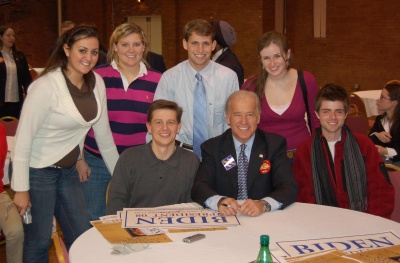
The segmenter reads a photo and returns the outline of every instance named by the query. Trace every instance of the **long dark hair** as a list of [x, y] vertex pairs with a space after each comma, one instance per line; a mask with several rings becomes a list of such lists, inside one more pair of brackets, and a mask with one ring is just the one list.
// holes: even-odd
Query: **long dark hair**
[[[16, 40], [11, 48], [13, 56], [16, 61], [22, 58], [22, 54], [21, 53], [16, 47]], [[1, 26], [0, 29], [0, 35], [3, 37], [6, 30], [11, 29], [15, 32], [15, 31], [12, 27], [8, 26]], [[1, 50], [3, 46], [3, 42], [1, 39], [0, 41], [0, 48]]]
[[[67, 31], [59, 37], [57, 41], [56, 46], [43, 71], [40, 75], [40, 77], [60, 67], [62, 70], [67, 71], [68, 59], [65, 53], [63, 48], [65, 44], [70, 48], [79, 40], [86, 38], [93, 37], [97, 38], [100, 44], [100, 37], [97, 30], [91, 26], [81, 25], [73, 28]], [[93, 71], [89, 71], [88, 73], [83, 75], [84, 81], [88, 88], [90, 93], [93, 85], [90, 85], [95, 82], [95, 77]]]
[[268, 74], [264, 68], [260, 57], [260, 53], [263, 49], [271, 44], [276, 44], [280, 48], [282, 55], [283, 59], [287, 60], [288, 70], [293, 60], [293, 54], [292, 52], [289, 58], [286, 57], [290, 48], [291, 50], [290, 44], [286, 36], [281, 33], [274, 31], [270, 31], [263, 34], [259, 40], [257, 44], [257, 53], [260, 59], [259, 60], [258, 72], [253, 78], [245, 89], [247, 89], [251, 86], [255, 85], [256, 87], [255, 91], [261, 101], [264, 92], [264, 88], [268, 75]]
[[[395, 134], [395, 133], [399, 126], [400, 120], [400, 81], [398, 80], [394, 80], [387, 82], [384, 88], [388, 91], [389, 96], [392, 101], [397, 101], [397, 105], [395, 109], [394, 110], [392, 118], [390, 120], [388, 119], [389, 123], [391, 123], [390, 134]], [[382, 116], [388, 118], [386, 111]]]

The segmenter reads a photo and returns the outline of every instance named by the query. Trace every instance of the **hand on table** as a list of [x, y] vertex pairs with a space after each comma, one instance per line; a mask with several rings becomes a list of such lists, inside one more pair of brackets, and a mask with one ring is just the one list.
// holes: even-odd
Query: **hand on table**
[[239, 212], [240, 206], [236, 200], [232, 198], [221, 198], [219, 202], [218, 203], [218, 210], [222, 215], [226, 216], [231, 215], [235, 215]]
[[18, 211], [21, 216], [25, 213], [27, 207], [31, 207], [30, 196], [28, 191], [24, 191], [22, 192], [17, 192], [15, 193], [13, 201]]
[[263, 213], [265, 209], [264, 206], [264, 205], [261, 201], [257, 200], [248, 199], [241, 205], [240, 210], [241, 213], [246, 215], [249, 216], [257, 216]]

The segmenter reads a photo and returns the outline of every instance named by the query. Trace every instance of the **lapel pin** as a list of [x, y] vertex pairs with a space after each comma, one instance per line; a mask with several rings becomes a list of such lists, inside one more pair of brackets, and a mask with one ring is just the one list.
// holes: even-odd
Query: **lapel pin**
[[271, 168], [271, 162], [270, 164], [269, 160], [264, 160], [260, 168], [260, 172], [261, 174], [265, 174], [269, 172]]

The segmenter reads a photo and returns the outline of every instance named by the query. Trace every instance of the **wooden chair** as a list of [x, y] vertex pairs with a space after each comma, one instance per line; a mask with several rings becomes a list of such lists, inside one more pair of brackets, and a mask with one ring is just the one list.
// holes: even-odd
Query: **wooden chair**
[[18, 125], [18, 119], [14, 118], [16, 117], [9, 116], [5, 116], [0, 118], [0, 123], [5, 127], [6, 131], [6, 135], [9, 136], [15, 136]]
[[392, 164], [385, 164], [386, 167], [392, 184], [395, 190], [395, 200], [394, 204], [395, 204], [391, 217], [392, 220], [397, 222], [400, 223], [400, 167], [397, 166]]
[[345, 123], [350, 129], [352, 132], [361, 134], [368, 135], [370, 129], [368, 120], [365, 115], [364, 115], [360, 113], [352, 113], [347, 116]]
[[111, 184], [111, 180], [108, 184], [106, 191], [106, 205], [108, 203], [109, 189]]
[[38, 76], [39, 75], [37, 71], [29, 64], [28, 63], [29, 70], [32, 80], [32, 81], [36, 79]]
[[351, 95], [350, 93], [349, 100], [350, 104], [352, 104], [356, 105], [359, 113], [361, 113], [365, 116], [367, 116], [366, 109], [364, 102], [359, 96], [353, 93]]
[[358, 109], [357, 105], [353, 104], [351, 104], [350, 103], [349, 108], [348, 114], [352, 114], [360, 112], [358, 110]]
[[60, 238], [57, 232], [55, 232], [52, 237], [54, 245], [55, 245], [56, 252], [56, 256], [58, 263], [69, 263], [69, 256], [67, 250], [63, 241], [62, 238]]

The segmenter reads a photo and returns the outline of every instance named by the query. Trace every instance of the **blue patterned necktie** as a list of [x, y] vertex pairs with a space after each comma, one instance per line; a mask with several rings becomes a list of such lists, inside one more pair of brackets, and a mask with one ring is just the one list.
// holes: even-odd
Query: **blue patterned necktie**
[[247, 190], [247, 181], [248, 161], [247, 157], [245, 154], [245, 150], [247, 145], [243, 144], [241, 146], [241, 150], [239, 154], [238, 161], [238, 200], [246, 200], [248, 199]]
[[194, 93], [194, 110], [193, 115], [194, 113], [193, 130], [193, 150], [196, 155], [201, 159], [201, 151], [200, 146], [207, 138], [207, 103], [206, 92], [205, 87], [203, 83], [201, 74], [197, 72], [196, 77], [197, 81]]

